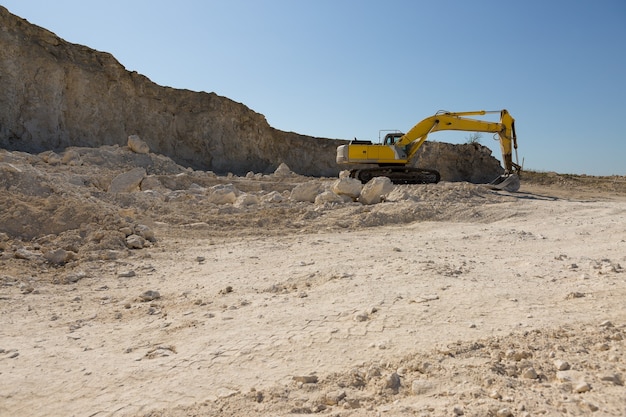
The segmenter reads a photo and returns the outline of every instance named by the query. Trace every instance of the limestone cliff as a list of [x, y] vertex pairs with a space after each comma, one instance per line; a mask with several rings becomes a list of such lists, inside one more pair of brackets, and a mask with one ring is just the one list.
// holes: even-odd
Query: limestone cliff
[[[196, 92], [159, 86], [140, 74], [128, 71], [110, 54], [67, 42], [50, 32], [14, 15], [0, 5], [0, 147], [30, 152], [62, 149], [71, 146], [125, 145], [129, 135], [137, 134], [147, 142], [153, 152], [166, 155], [181, 165], [223, 173], [270, 172], [284, 162], [296, 173], [317, 176], [335, 176], [340, 169], [335, 162], [336, 147], [343, 141], [311, 137], [277, 130], [269, 126], [264, 116], [239, 103], [212, 93]], [[447, 160], [460, 160], [453, 152], [437, 143], [427, 143], [421, 151], [438, 157], [421, 161], [418, 165], [441, 170], [443, 180], [470, 180], [476, 174], [466, 175], [467, 167], [450, 166]], [[488, 172], [482, 176], [496, 176], [500, 169], [498, 161], [493, 158], [483, 159], [479, 151], [479, 170]]]
[[31, 24], [0, 7], [0, 78], [2, 82], [0, 98], [0, 146], [10, 149], [34, 152], [75, 146], [124, 145], [130, 134], [137, 134], [148, 143], [152, 151], [167, 155], [182, 165], [222, 172], [245, 173], [249, 171], [261, 172], [275, 169], [282, 162], [286, 162], [295, 172], [314, 172], [320, 175], [334, 175], [337, 171], [334, 160], [336, 142], [277, 131], [269, 126], [264, 117], [244, 105], [212, 93], [196, 92], [159, 86], [140, 74], [127, 71], [112, 55], [64, 41], [51, 32]]

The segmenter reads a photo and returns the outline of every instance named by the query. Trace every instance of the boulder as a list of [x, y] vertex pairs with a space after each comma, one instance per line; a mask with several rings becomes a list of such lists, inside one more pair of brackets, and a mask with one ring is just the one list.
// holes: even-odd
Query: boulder
[[141, 249], [144, 247], [146, 240], [140, 236], [135, 234], [132, 234], [126, 238], [126, 244], [129, 249]]
[[220, 184], [209, 188], [207, 195], [207, 201], [214, 204], [234, 204], [236, 201], [238, 192], [235, 187], [231, 184]]
[[282, 194], [276, 191], [273, 191], [267, 194], [268, 195], [263, 196], [262, 201], [268, 203], [280, 203], [284, 201], [284, 198]]
[[376, 204], [382, 202], [384, 197], [391, 192], [394, 188], [394, 186], [390, 179], [386, 177], [375, 177], [366, 184], [363, 188], [359, 197], [359, 201], [363, 204]]
[[44, 258], [53, 264], [62, 265], [76, 258], [74, 252], [67, 251], [61, 248], [57, 249], [48, 251], [44, 253]]
[[314, 203], [317, 196], [323, 191], [321, 184], [317, 181], [311, 181], [301, 184], [300, 184], [293, 189], [291, 193], [290, 198], [295, 201], [308, 202]]
[[147, 174], [145, 168], [137, 167], [127, 172], [120, 174], [113, 179], [109, 187], [108, 191], [111, 193], [118, 193], [139, 191], [141, 182], [145, 178]]
[[332, 189], [333, 192], [338, 195], [345, 195], [353, 199], [358, 198], [361, 193], [363, 187], [362, 183], [358, 180], [354, 178], [347, 177], [343, 177], [338, 180], [333, 184]]
[[244, 194], [239, 195], [234, 203], [235, 208], [236, 207], [244, 207], [253, 205], [257, 205], [259, 203], [259, 199], [256, 195], [244, 193]]
[[155, 242], [156, 240], [155, 234], [153, 230], [148, 226], [143, 224], [139, 224], [134, 227], [134, 230], [135, 234], [151, 242]]
[[74, 166], [78, 166], [82, 164], [81, 160], [80, 155], [77, 150], [71, 149], [69, 150], [68, 150], [63, 154], [61, 162], [66, 165]]
[[138, 135], [130, 135], [127, 142], [128, 146], [133, 152], [141, 154], [146, 154], [150, 152], [150, 149], [147, 143], [141, 139]]
[[289, 176], [293, 174], [290, 168], [285, 163], [281, 163], [278, 167], [274, 172], [274, 175], [278, 177], [285, 177]]
[[317, 205], [321, 205], [327, 203], [345, 203], [344, 199], [340, 196], [331, 191], [324, 191], [316, 196], [314, 203]]
[[165, 188], [161, 182], [156, 176], [152, 175], [150, 175], [143, 179], [140, 185], [140, 187], [141, 191], [156, 190], [164, 190]]

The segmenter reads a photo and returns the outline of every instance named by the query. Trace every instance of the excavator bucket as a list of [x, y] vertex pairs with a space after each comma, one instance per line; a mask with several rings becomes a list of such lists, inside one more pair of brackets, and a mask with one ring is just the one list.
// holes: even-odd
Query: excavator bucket
[[492, 189], [498, 190], [502, 190], [511, 192], [515, 192], [519, 190], [520, 186], [520, 180], [518, 175], [514, 174], [509, 174], [505, 175], [502, 175], [498, 177], [490, 183], [489, 183], [488, 187]]

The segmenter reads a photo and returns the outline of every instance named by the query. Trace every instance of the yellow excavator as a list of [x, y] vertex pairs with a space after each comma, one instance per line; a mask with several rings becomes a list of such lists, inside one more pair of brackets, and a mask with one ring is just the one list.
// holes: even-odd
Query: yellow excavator
[[[337, 148], [336, 160], [338, 164], [362, 164], [377, 165], [373, 167], [351, 169], [350, 176], [366, 183], [374, 177], [383, 176], [390, 178], [394, 184], [423, 184], [440, 182], [440, 173], [434, 170], [412, 167], [407, 164], [426, 140], [429, 133], [445, 130], [451, 130], [494, 133], [499, 139], [505, 172], [489, 184], [493, 188], [516, 192], [519, 188], [519, 173], [522, 167], [518, 164], [517, 151], [517, 143], [514, 120], [507, 110], [500, 110], [500, 122], [492, 122], [466, 117], [484, 115], [490, 113], [498, 113], [498, 111], [450, 112], [441, 111], [419, 122], [406, 133], [394, 132], [386, 134], [382, 143], [374, 144], [370, 141], [354, 140]], [[512, 150], [515, 149], [515, 163], [512, 158]]]

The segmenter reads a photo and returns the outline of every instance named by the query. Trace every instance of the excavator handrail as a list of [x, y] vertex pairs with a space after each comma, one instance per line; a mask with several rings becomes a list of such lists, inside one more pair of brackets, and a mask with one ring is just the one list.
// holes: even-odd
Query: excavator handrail
[[448, 115], [460, 116], [477, 115], [493, 114], [502, 112], [500, 111], [502, 110], [489, 110], [491, 111], [483, 110], [472, 111], [460, 112], [452, 112], [445, 110], [440, 110], [435, 113], [435, 115], [445, 114]]

